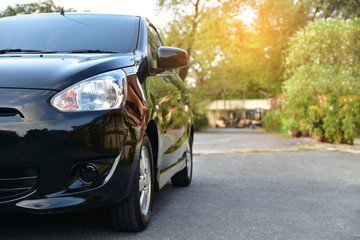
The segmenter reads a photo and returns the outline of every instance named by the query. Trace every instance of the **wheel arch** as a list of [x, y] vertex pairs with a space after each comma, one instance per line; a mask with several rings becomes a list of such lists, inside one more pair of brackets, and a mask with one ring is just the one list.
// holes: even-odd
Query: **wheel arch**
[[155, 191], [157, 191], [159, 190], [159, 186], [158, 182], [157, 177], [159, 171], [158, 167], [159, 153], [159, 138], [158, 129], [156, 124], [154, 120], [150, 120], [147, 126], [146, 133], [148, 136], [149, 137], [152, 149], [153, 158], [154, 162], [154, 167], [155, 177], [154, 175], [155, 182], [154, 187], [155, 185]]

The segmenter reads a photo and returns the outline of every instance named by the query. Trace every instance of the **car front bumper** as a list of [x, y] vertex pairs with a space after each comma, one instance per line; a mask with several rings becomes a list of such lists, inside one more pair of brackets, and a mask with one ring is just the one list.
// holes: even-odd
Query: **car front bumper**
[[[129, 122], [123, 110], [101, 111], [77, 113], [63, 113], [56, 110], [49, 104], [49, 99], [57, 92], [50, 90], [18, 89], [8, 89], [0, 88], [0, 211], [28, 211], [40, 213], [88, 209], [105, 206], [122, 200], [127, 196], [131, 187], [135, 165], [134, 159], [139, 147], [140, 130]], [[79, 169], [86, 164], [97, 164], [102, 171], [92, 183], [85, 183], [79, 179]]]

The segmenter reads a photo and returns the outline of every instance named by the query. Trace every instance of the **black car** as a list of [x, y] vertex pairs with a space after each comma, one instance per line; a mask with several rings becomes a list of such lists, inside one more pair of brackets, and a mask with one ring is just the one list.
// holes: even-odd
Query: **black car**
[[188, 186], [192, 178], [192, 159], [193, 125], [191, 108], [185, 86], [175, 70], [188, 64], [187, 52], [178, 48], [164, 47], [156, 28], [144, 17], [100, 14], [60, 13], [50, 14], [28, 15], [0, 18], [0, 211], [23, 211], [35, 213], [51, 213], [109, 207], [113, 224], [118, 229], [124, 231], [139, 231], [145, 228], [150, 219], [154, 191], [161, 189], [170, 179], [175, 186]]

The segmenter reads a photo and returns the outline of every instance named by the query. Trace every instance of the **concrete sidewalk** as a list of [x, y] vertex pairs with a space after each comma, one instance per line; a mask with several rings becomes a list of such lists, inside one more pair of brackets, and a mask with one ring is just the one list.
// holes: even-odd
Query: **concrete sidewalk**
[[308, 149], [339, 151], [354, 153], [360, 153], [360, 144], [357, 140], [353, 146], [340, 144], [317, 143], [311, 138], [291, 138], [283, 137], [256, 129], [208, 129], [200, 132], [195, 132], [193, 152], [195, 154], [212, 154], [227, 153], [250, 152], [254, 152], [258, 151], [262, 152], [271, 151], [277, 152], [286, 151], [294, 151], [305, 148]]

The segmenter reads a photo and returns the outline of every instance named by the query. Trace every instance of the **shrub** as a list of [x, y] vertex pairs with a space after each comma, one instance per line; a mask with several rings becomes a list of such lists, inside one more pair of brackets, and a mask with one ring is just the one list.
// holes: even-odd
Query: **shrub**
[[282, 119], [282, 128], [284, 131], [288, 131], [299, 130], [299, 126], [298, 121], [297, 121], [293, 118], [286, 118]]
[[281, 120], [281, 115], [278, 113], [274, 111], [270, 111], [272, 112], [267, 113], [264, 118], [264, 129], [267, 131], [273, 132], [277, 132], [277, 133], [281, 132], [282, 123]]
[[354, 138], [359, 135], [360, 121], [360, 107], [356, 108], [358, 102], [360, 97], [360, 84], [359, 80], [360, 58], [359, 50], [360, 46], [359, 38], [360, 32], [360, 20], [346, 20], [336, 19], [322, 20], [311, 22], [303, 29], [295, 33], [289, 42], [289, 47], [287, 51], [284, 66], [286, 70], [284, 75], [285, 79], [283, 91], [286, 98], [284, 116], [287, 116], [283, 120], [284, 127], [290, 129], [295, 127], [295, 122], [297, 122], [299, 128], [304, 128], [306, 122], [311, 130], [319, 129], [324, 132], [328, 140], [333, 141], [342, 141], [344, 138], [348, 143], [352, 143]]
[[315, 128], [313, 131], [313, 135], [323, 136], [324, 134], [324, 130], [320, 128]]
[[194, 119], [194, 130], [196, 131], [200, 131], [200, 130], [208, 128], [209, 122], [207, 116], [204, 114], [199, 113], [195, 112], [194, 113], [193, 117]]

